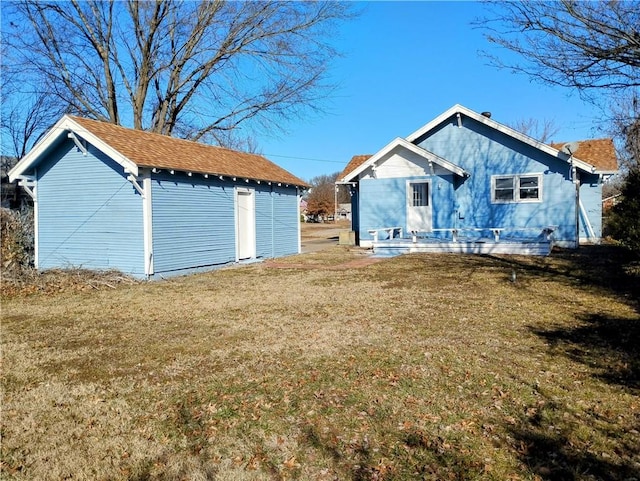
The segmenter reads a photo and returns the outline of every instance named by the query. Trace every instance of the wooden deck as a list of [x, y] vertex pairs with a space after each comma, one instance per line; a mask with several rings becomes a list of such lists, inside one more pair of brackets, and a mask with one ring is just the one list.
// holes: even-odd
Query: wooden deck
[[404, 237], [401, 229], [397, 228], [378, 229], [387, 235], [386, 239], [379, 239], [377, 231], [370, 231], [374, 238], [372, 244], [374, 255], [381, 256], [393, 256], [404, 254], [421, 252], [426, 253], [482, 254], [512, 254], [532, 256], [546, 256], [550, 254], [553, 243], [551, 236], [554, 229], [549, 227], [542, 229], [531, 229], [541, 234], [529, 238], [525, 237], [512, 238], [500, 237], [501, 232], [506, 229], [467, 229], [468, 232], [492, 231], [492, 237], [464, 236], [464, 232], [460, 229], [437, 229], [441, 231], [450, 231], [451, 238], [446, 238], [439, 236], [421, 236], [414, 233], [409, 237]]
[[506, 254], [529, 255], [546, 256], [550, 254], [553, 242], [546, 240], [517, 240], [501, 239], [497, 242], [492, 238], [484, 238], [468, 240], [460, 239], [454, 242], [446, 239], [426, 238], [418, 238], [415, 242], [411, 239], [393, 238], [395, 239], [379, 240], [372, 243], [375, 256], [394, 256], [409, 253], [450, 253], [473, 254]]

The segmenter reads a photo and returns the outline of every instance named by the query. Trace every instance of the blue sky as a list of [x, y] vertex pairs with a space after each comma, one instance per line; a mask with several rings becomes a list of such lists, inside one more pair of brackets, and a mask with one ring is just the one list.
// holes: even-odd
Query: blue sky
[[311, 116], [288, 126], [288, 133], [277, 138], [257, 137], [261, 154], [304, 180], [320, 175], [341, 171], [353, 155], [374, 153], [396, 137], [405, 137], [455, 104], [461, 104], [477, 112], [490, 111], [494, 120], [507, 124], [530, 118], [553, 121], [560, 129], [553, 141], [577, 140], [605, 136], [597, 131], [599, 111], [567, 89], [549, 87], [532, 81], [527, 77], [489, 66], [487, 60], [478, 53], [483, 50], [504, 56], [512, 53], [498, 50], [485, 40], [482, 32], [469, 23], [487, 13], [480, 2], [368, 2], [355, 4], [362, 14], [342, 27], [336, 46], [345, 56], [336, 60], [332, 71], [333, 80], [340, 85], [333, 98], [324, 104], [327, 114]]

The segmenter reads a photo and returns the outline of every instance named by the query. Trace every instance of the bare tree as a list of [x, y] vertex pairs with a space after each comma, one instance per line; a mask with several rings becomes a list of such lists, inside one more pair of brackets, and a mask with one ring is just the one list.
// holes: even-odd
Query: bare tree
[[337, 194], [335, 182], [340, 172], [329, 175], [320, 175], [313, 178], [309, 181], [311, 188], [307, 198], [307, 213], [313, 216], [319, 216], [334, 215], [336, 207], [336, 198]]
[[637, 0], [615, 1], [590, 1], [561, 0], [557, 1], [495, 1], [489, 2], [491, 15], [475, 23], [486, 30], [488, 40], [518, 54], [520, 60], [512, 62], [509, 57], [491, 57], [495, 65], [509, 68], [516, 72], [523, 73], [543, 82], [577, 89], [584, 93], [594, 89], [624, 90], [640, 87], [640, 4]]
[[330, 43], [334, 27], [351, 16], [350, 6], [336, 2], [233, 2], [215, 1], [183, 2], [171, 0], [113, 2], [96, 0], [62, 2], [30, 0], [17, 0], [7, 12], [3, 37], [9, 48], [8, 62], [21, 66], [16, 72], [25, 86], [39, 85], [69, 111], [102, 120], [169, 135], [227, 143], [240, 126], [247, 126], [244, 136], [252, 135], [250, 130], [265, 126], [277, 130], [284, 121], [316, 107], [331, 87], [325, 80], [331, 60], [336, 54]]
[[488, 1], [490, 14], [474, 23], [485, 30], [487, 40], [518, 54], [516, 58], [508, 56], [489, 56], [495, 66], [509, 68], [517, 73], [523, 73], [538, 81], [579, 91], [583, 97], [602, 108], [605, 123], [609, 123], [608, 133], [617, 139], [621, 163], [627, 167], [637, 165], [639, 157], [629, 134], [631, 129], [640, 124], [638, 101], [640, 90], [640, 0], [583, 1], [569, 0], [552, 1]]
[[610, 130], [610, 134], [618, 139], [617, 146], [617, 152], [620, 165], [626, 170], [628, 170], [640, 168], [640, 100], [637, 95], [626, 92], [627, 93], [611, 96], [609, 103], [609, 115], [611, 123]]
[[526, 119], [521, 119], [517, 120], [508, 126], [517, 131], [525, 134], [543, 143], [548, 143], [553, 140], [553, 136], [557, 134], [560, 129], [552, 120], [544, 119], [541, 121], [535, 118], [530, 118]]
[[0, 56], [2, 60], [0, 64], [0, 132], [1, 150], [4, 155], [19, 160], [33, 145], [45, 131], [49, 129], [62, 114], [62, 110], [59, 104], [52, 104], [48, 95], [40, 89], [38, 84], [33, 88], [25, 86], [20, 77], [22, 65], [6, 61], [9, 57], [10, 50], [3, 36], [0, 46]]
[[17, 159], [22, 158], [39, 139], [58, 119], [62, 113], [61, 109], [54, 109], [47, 101], [47, 96], [41, 92], [25, 98], [20, 102], [15, 103], [3, 102], [0, 129], [2, 133], [2, 151], [10, 154]]

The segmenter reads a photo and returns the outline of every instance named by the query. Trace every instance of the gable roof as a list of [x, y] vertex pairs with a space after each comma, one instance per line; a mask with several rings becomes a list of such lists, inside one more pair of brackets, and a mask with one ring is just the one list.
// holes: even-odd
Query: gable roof
[[396, 147], [400, 147], [410, 151], [416, 154], [430, 162], [436, 163], [447, 170], [461, 176], [469, 176], [469, 173], [460, 167], [435, 154], [404, 139], [398, 137], [388, 144], [378, 152], [362, 162], [353, 170], [347, 173], [345, 176], [340, 178], [344, 183], [349, 181], [375, 163], [389, 153]]
[[422, 127], [411, 134], [406, 139], [412, 143], [453, 116], [462, 115], [473, 119], [507, 135], [521, 141], [561, 160], [568, 162], [572, 160], [575, 166], [584, 171], [593, 173], [600, 171], [597, 167], [587, 162], [576, 155], [571, 158], [560, 150], [515, 130], [484, 115], [480, 114], [461, 105], [456, 104]]
[[348, 174], [357, 168], [373, 156], [369, 154], [367, 155], [357, 155], [352, 157], [352, 158], [336, 179], [341, 179], [345, 178]]
[[139, 168], [150, 168], [235, 177], [307, 187], [307, 183], [260, 155], [240, 152], [218, 147], [144, 131], [130, 129], [113, 124], [74, 116], [65, 115], [56, 124], [10, 172], [10, 180], [14, 180], [39, 161], [43, 153], [62, 138], [75, 135], [85, 140], [124, 167], [125, 171], [134, 175], [139, 175]]
[[[601, 139], [594, 139], [578, 141], [578, 148], [574, 155], [578, 158], [596, 167], [598, 171], [618, 171], [617, 158], [612, 138], [603, 138]], [[555, 149], [561, 150], [566, 143], [567, 142], [551, 143], [549, 145]]]

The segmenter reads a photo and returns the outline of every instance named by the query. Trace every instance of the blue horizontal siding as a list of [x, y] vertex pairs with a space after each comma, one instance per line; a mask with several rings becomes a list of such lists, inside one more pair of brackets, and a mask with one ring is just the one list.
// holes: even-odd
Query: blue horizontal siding
[[[69, 139], [56, 147], [38, 167], [39, 268], [80, 267], [95, 269], [117, 269], [136, 276], [144, 276], [144, 238], [143, 199], [128, 180], [121, 166], [90, 146], [88, 155], [83, 155]], [[256, 257], [270, 257], [297, 253], [299, 226], [296, 189], [212, 178], [195, 175], [159, 173], [152, 175], [152, 247], [154, 272], [158, 274], [190, 270], [232, 262], [236, 260], [235, 201], [235, 187], [251, 187], [255, 192], [256, 222]]]
[[[461, 216], [459, 227], [464, 228], [497, 227], [515, 228], [504, 233], [513, 236], [531, 236], [532, 232], [523, 230], [553, 226], [558, 227], [553, 238], [564, 241], [575, 241], [575, 189], [569, 177], [570, 167], [567, 163], [472, 119], [463, 116], [463, 127], [458, 127], [457, 121], [453, 118], [417, 142], [422, 147], [446, 159], [470, 172], [472, 177], [464, 180], [456, 191], [456, 203]], [[522, 174], [523, 173], [542, 173], [542, 203], [518, 203], [500, 204], [491, 202], [491, 176], [496, 175]]]
[[173, 175], [162, 173], [152, 175], [152, 220], [154, 272], [159, 273], [226, 263], [235, 261], [234, 189], [232, 183], [200, 177], [191, 177], [180, 173]]
[[405, 178], [365, 179], [360, 182], [359, 196], [367, 200], [359, 204], [359, 237], [364, 240], [371, 240], [372, 236], [367, 232], [372, 229], [379, 229], [387, 227], [401, 227], [407, 233], [407, 181], [420, 181], [429, 180], [431, 187], [430, 198], [432, 207], [432, 229], [458, 227], [456, 217], [456, 205], [454, 199], [454, 193], [455, 181], [453, 175], [441, 176], [431, 176], [411, 177]]
[[233, 262], [236, 258], [235, 206], [235, 187], [250, 187], [255, 194], [256, 257], [275, 257], [297, 253], [299, 225], [298, 212], [298, 198], [296, 189], [243, 182], [222, 181], [217, 178], [206, 179], [202, 176], [160, 173], [152, 175], [153, 246], [154, 272], [160, 274]]
[[128, 274], [139, 276], [144, 276], [144, 259], [142, 198], [127, 179], [122, 167], [91, 146], [86, 156], [77, 150], [71, 140], [62, 143], [40, 164], [37, 171], [38, 221], [38, 248], [39, 268], [44, 269], [54, 268], [79, 267], [91, 269], [117, 269]]
[[255, 204], [256, 212], [255, 216], [256, 226], [256, 256], [266, 258], [274, 257], [274, 250], [273, 246], [274, 238], [274, 226], [273, 217], [274, 213], [273, 198], [271, 186], [267, 185], [260, 185], [255, 190]]
[[274, 257], [289, 255], [299, 253], [299, 248], [298, 237], [300, 228], [298, 210], [299, 201], [296, 189], [273, 186], [273, 193], [274, 218], [273, 223], [273, 245]]

